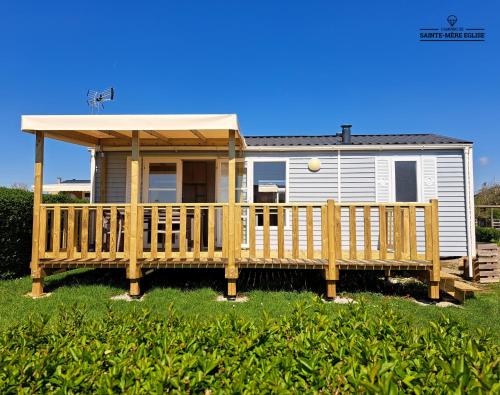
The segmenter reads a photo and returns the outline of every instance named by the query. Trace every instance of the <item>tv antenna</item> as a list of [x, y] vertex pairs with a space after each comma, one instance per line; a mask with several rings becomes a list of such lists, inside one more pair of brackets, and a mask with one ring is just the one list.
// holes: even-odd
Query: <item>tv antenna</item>
[[91, 109], [92, 113], [97, 112], [98, 114], [100, 110], [104, 109], [104, 102], [113, 101], [115, 94], [114, 88], [110, 87], [102, 91], [87, 90], [87, 103]]

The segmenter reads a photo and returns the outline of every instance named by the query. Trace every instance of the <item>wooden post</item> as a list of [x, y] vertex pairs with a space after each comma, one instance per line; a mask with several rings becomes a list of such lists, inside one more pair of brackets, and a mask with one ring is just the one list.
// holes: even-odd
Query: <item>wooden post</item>
[[132, 134], [131, 178], [130, 176], [131, 183], [130, 188], [131, 195], [130, 198], [130, 239], [129, 246], [130, 252], [128, 276], [130, 281], [130, 288], [129, 293], [131, 297], [138, 297], [140, 294], [140, 289], [139, 280], [141, 276], [141, 271], [137, 261], [137, 256], [139, 247], [137, 234], [142, 231], [142, 226], [139, 230], [138, 223], [139, 223], [138, 212], [139, 192], [140, 178], [139, 170], [140, 147], [139, 133], [136, 129]]
[[336, 281], [338, 281], [338, 270], [336, 265], [335, 230], [335, 205], [334, 200], [329, 199], [327, 202], [327, 213], [328, 247], [328, 266], [325, 272], [326, 284], [326, 298], [331, 299], [335, 298], [336, 294]]
[[39, 263], [40, 215], [42, 199], [44, 148], [44, 137], [43, 132], [37, 131], [36, 136], [35, 162], [34, 171], [34, 189], [33, 212], [32, 244], [31, 263], [32, 288], [31, 297], [39, 297], [43, 295], [43, 290], [44, 272]]
[[228, 167], [228, 229], [228, 262], [225, 273], [225, 276], [228, 281], [227, 295], [228, 299], [232, 299], [236, 298], [236, 281], [238, 277], [238, 270], [235, 261], [235, 211], [235, 197], [236, 165], [235, 138], [235, 130], [229, 130], [228, 155], [229, 160]]
[[428, 296], [432, 299], [439, 299], [440, 268], [440, 267], [439, 225], [438, 199], [431, 199], [432, 225], [432, 270], [430, 274], [429, 283]]

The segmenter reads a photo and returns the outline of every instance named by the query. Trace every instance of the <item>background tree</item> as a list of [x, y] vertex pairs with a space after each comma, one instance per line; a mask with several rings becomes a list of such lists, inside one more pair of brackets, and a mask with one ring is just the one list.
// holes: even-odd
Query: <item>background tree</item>
[[[483, 184], [483, 186], [479, 192], [475, 196], [475, 205], [500, 205], [500, 184], [493, 184], [491, 185]], [[476, 208], [476, 217], [480, 225], [484, 226], [486, 225], [491, 226], [490, 222], [491, 220], [491, 209], [482, 209]], [[496, 209], [493, 209], [493, 218], [500, 219], [500, 208]]]

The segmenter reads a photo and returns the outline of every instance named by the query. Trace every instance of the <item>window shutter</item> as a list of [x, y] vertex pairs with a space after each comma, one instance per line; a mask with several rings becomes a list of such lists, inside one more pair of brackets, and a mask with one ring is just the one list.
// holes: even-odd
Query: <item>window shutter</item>
[[376, 158], [376, 198], [377, 202], [390, 202], [390, 160], [386, 158]]
[[432, 156], [422, 156], [422, 198], [425, 203], [430, 200], [438, 197], [437, 188], [437, 162], [436, 157]]

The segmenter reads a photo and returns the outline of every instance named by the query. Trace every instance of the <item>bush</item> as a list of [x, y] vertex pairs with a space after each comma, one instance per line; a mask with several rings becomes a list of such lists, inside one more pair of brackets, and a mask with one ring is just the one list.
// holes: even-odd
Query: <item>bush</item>
[[361, 304], [348, 306], [332, 314], [321, 301], [310, 304], [297, 305], [291, 314], [278, 319], [265, 318], [256, 322], [230, 316], [207, 321], [194, 318], [184, 318], [170, 309], [166, 318], [159, 318], [146, 311], [123, 314], [111, 312], [103, 319], [86, 318], [82, 310], [74, 307], [61, 312], [53, 327], [46, 320], [38, 319], [10, 329], [0, 336], [0, 393], [250, 393], [497, 393], [500, 389], [500, 347], [482, 332], [472, 333], [445, 318], [424, 328], [414, 326], [389, 308], [381, 307], [374, 311]]
[[476, 229], [476, 241], [479, 242], [494, 242], [496, 243], [500, 241], [500, 230], [495, 229], [493, 228], [485, 227], [481, 227], [477, 226]]
[[[13, 277], [29, 273], [29, 263], [31, 259], [32, 212], [33, 208], [33, 193], [25, 190], [0, 187], [0, 279]], [[76, 202], [76, 200], [61, 194], [59, 195], [44, 195], [44, 202], [49, 203], [61, 203]]]

